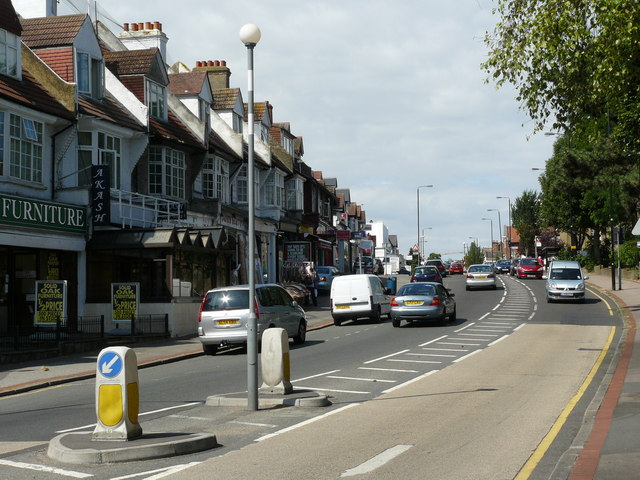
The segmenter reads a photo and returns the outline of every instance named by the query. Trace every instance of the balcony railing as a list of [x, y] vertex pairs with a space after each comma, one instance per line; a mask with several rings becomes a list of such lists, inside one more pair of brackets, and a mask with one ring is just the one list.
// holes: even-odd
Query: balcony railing
[[111, 206], [112, 222], [117, 222], [121, 224], [122, 228], [153, 228], [165, 225], [181, 225], [186, 223], [181, 218], [181, 202], [164, 199], [157, 197], [115, 189], [111, 189]]

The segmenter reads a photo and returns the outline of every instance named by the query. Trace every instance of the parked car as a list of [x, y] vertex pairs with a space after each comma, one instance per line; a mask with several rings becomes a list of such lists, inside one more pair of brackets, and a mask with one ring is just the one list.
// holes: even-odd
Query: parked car
[[[244, 285], [215, 288], [208, 291], [202, 301], [198, 318], [198, 334], [205, 354], [214, 355], [221, 345], [234, 344], [245, 344], [247, 340], [247, 324], [249, 317], [249, 285]], [[273, 284], [261, 284], [255, 286], [255, 313], [257, 317], [257, 338], [260, 343], [263, 332], [268, 328], [274, 327], [283, 328], [296, 344], [305, 343], [307, 326], [306, 316], [304, 311], [282, 286]]]
[[506, 259], [501, 259], [503, 260], [498, 260], [495, 265], [494, 269], [496, 273], [505, 274], [509, 274], [510, 272], [512, 262], [510, 260]]
[[332, 266], [317, 266], [316, 271], [318, 278], [317, 287], [318, 291], [326, 292], [330, 292], [331, 286], [333, 280], [336, 276], [340, 275], [340, 271], [336, 267]]
[[510, 274], [511, 276], [515, 276], [517, 273], [517, 268], [520, 262], [520, 258], [514, 258], [512, 261], [510, 269]]
[[426, 260], [425, 265], [429, 265], [437, 267], [443, 278], [447, 275], [447, 270], [444, 265], [444, 264], [441, 259], [432, 259], [427, 261]]
[[483, 264], [477, 264], [475, 265], [470, 265], [467, 271], [466, 282], [466, 290], [469, 290], [473, 288], [491, 288], [495, 290], [497, 287], [495, 274], [491, 265]]
[[335, 325], [339, 327], [344, 320], [355, 320], [361, 318], [369, 318], [378, 323], [383, 315], [390, 316], [390, 291], [377, 276], [369, 274], [356, 274], [352, 275], [345, 275], [334, 278], [332, 284], [330, 297], [331, 313]]
[[585, 299], [585, 282], [589, 277], [584, 275], [581, 269], [579, 262], [573, 261], [554, 261], [550, 263], [548, 275], [541, 277], [547, 281], [545, 286], [546, 294], [546, 299], [549, 304], [555, 301], [575, 300], [584, 303]]
[[464, 271], [464, 267], [462, 263], [459, 263], [455, 262], [457, 263], [452, 263], [449, 268], [449, 274], [453, 275], [454, 274], [463, 274]]
[[516, 274], [517, 278], [536, 278], [541, 279], [543, 274], [544, 270], [543, 266], [539, 263], [537, 259], [533, 258], [521, 258], [516, 270]]
[[302, 283], [286, 283], [282, 285], [289, 294], [299, 305], [304, 306], [310, 305], [312, 299], [310, 290]]
[[404, 274], [409, 275], [410, 273], [410, 271], [404, 266], [402, 267], [400, 267], [399, 271], [398, 269], [398, 274]]
[[453, 293], [448, 292], [441, 284], [432, 282], [418, 282], [403, 285], [391, 301], [391, 315], [393, 327], [400, 327], [402, 319], [408, 322], [434, 320], [443, 324], [448, 319], [453, 322], [456, 318], [456, 304]]
[[353, 272], [356, 274], [374, 274], [374, 266], [372, 257], [366, 256], [362, 257], [362, 271], [360, 271], [360, 258], [356, 258], [353, 267]]
[[434, 282], [442, 284], [443, 280], [441, 274], [435, 266], [419, 266], [416, 267], [410, 280], [411, 283], [420, 282]]

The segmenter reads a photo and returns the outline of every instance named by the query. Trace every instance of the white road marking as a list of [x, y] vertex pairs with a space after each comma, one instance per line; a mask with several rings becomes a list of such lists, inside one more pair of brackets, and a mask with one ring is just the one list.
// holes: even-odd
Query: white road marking
[[490, 334], [472, 333], [462, 333], [459, 335], [463, 336], [464, 335], [468, 336], [483, 337], [496, 337], [499, 335]]
[[396, 386], [392, 387], [389, 389], [383, 391], [382, 393], [389, 393], [405, 386], [420, 380], [435, 373], [439, 371], [440, 370], [432, 370], [422, 375]]
[[368, 367], [358, 367], [358, 369], [366, 370], [381, 371], [393, 372], [410, 373], [417, 373], [419, 372], [416, 370], [400, 369], [382, 368]]
[[398, 445], [383, 452], [360, 465], [354, 468], [347, 470], [340, 475], [341, 478], [369, 473], [392, 460], [396, 457], [402, 454], [414, 446], [412, 445]]
[[255, 440], [257, 442], [259, 442], [267, 439], [281, 434], [301, 427], [308, 424], [318, 421], [327, 417], [341, 412], [347, 409], [361, 405], [357, 403], [353, 403], [319, 416], [312, 418], [270, 434], [268, 434]]
[[407, 349], [392, 354], [381, 357], [368, 361], [364, 362], [365, 365], [368, 364], [376, 362], [382, 360], [405, 353], [409, 351], [409, 349]]
[[174, 415], [169, 415], [169, 418], [175, 418], [193, 420], [205, 421], [209, 421], [212, 419], [208, 418], [200, 417], [196, 417], [184, 415], [172, 414]]
[[[468, 339], [458, 339], [461, 340], [461, 341], [464, 340], [466, 341], [464, 343], [456, 342], [441, 342], [441, 344], [446, 345], [460, 345], [461, 347], [468, 346], [479, 346], [483, 344], [473, 343], [467, 343], [466, 340]], [[465, 351], [463, 350], [461, 349], [461, 351]]]
[[423, 353], [408, 353], [407, 355], [418, 356], [422, 356], [441, 357], [456, 357], [456, 355], [443, 354]]
[[314, 375], [298, 379], [294, 380], [292, 380], [292, 383], [303, 381], [308, 379], [315, 378], [322, 376], [325, 376], [330, 374], [339, 372], [341, 370], [333, 370], [331, 371], [330, 371]]
[[427, 350], [444, 351], [448, 351], [457, 352], [464, 351], [460, 349], [442, 348], [423, 348], [423, 350]]
[[457, 333], [471, 327], [475, 325], [475, 323], [471, 323], [462, 328], [457, 330], [454, 330], [454, 333]]
[[255, 426], [273, 428], [277, 427], [279, 425], [270, 424], [266, 424], [250, 422], [246, 422], [234, 420], [234, 421], [229, 422], [231, 423], [242, 424], [240, 425]]
[[373, 392], [361, 391], [355, 391], [345, 390], [326, 388], [316, 387], [312, 387], [304, 386], [304, 388], [310, 390], [314, 390], [328, 392], [348, 393], [357, 394], [370, 394]]
[[3, 465], [15, 468], [22, 469], [51, 473], [73, 478], [88, 478], [94, 476], [90, 474], [57, 468], [44, 466], [45, 465], [32, 464], [20, 462], [16, 462], [9, 460], [0, 459], [0, 465]]
[[[145, 472], [140, 472], [124, 476], [111, 478], [111, 480], [126, 480], [145, 476], [145, 480], [156, 480], [181, 471], [199, 464], [203, 462], [192, 462], [188, 464], [176, 465], [159, 469], [149, 471]], [[157, 473], [159, 474], [148, 477], [146, 475]]]
[[[143, 413], [140, 413], [139, 416], [149, 415], [161, 412], [180, 408], [184, 408], [196, 405], [199, 405], [203, 402], [192, 402], [187, 404], [177, 405], [172, 407], [168, 407], [161, 409]], [[95, 427], [95, 423], [87, 425], [64, 430], [57, 431], [54, 433], [66, 433], [74, 431], [83, 430], [89, 428]]]
[[391, 380], [374, 379], [368, 378], [349, 377], [337, 376], [328, 376], [327, 378], [341, 379], [346, 380], [362, 381], [371, 382], [393, 383], [397, 383], [397, 381]]
[[455, 363], [457, 363], [466, 359], [478, 353], [483, 350], [476, 350], [464, 356], [453, 361]]
[[441, 364], [442, 362], [431, 361], [417, 360], [413, 360], [405, 359], [407, 360], [399, 359], [391, 359], [387, 361], [395, 362], [412, 363], [431, 364]]
[[445, 336], [442, 336], [427, 342], [419, 345], [419, 347], [423, 347], [423, 346], [431, 344], [436, 342], [442, 339], [447, 338], [447, 335], [443, 335]]

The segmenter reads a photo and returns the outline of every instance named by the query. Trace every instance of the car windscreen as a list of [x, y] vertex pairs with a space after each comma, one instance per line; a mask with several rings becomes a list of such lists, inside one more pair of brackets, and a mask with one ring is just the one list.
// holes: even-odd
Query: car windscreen
[[489, 265], [479, 265], [475, 266], [471, 266], [468, 271], [470, 272], [468, 273], [493, 273], [492, 267]]
[[203, 311], [231, 310], [240, 309], [249, 309], [249, 290], [230, 290], [226, 291], [222, 290], [208, 293], [202, 306]]
[[417, 267], [415, 271], [415, 275], [432, 275], [438, 273], [436, 268], [434, 267]]
[[535, 259], [530, 259], [526, 258], [528, 259], [522, 259], [521, 262], [522, 265], [539, 265], [539, 262]]
[[396, 296], [424, 295], [427, 296], [432, 296], [436, 294], [436, 288], [432, 285], [427, 285], [416, 283], [412, 284], [408, 284], [401, 287]]
[[550, 279], [555, 280], [578, 280], [582, 279], [581, 272], [579, 269], [573, 268], [551, 268]]

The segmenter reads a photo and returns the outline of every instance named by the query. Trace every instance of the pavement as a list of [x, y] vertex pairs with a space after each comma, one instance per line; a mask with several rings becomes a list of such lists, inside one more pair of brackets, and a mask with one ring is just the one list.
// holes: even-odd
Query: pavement
[[[609, 384], [584, 447], [580, 449], [568, 479], [572, 480], [639, 479], [640, 475], [640, 336], [636, 327], [640, 319], [640, 281], [623, 280], [621, 289], [612, 291], [611, 277], [591, 274], [587, 285], [613, 299], [625, 318], [625, 330], [616, 354], [617, 362], [607, 380]], [[88, 434], [66, 434], [55, 438], [49, 444], [49, 457], [68, 463], [100, 463], [137, 460], [195, 452], [214, 447], [218, 444], [213, 435], [197, 435], [177, 437], [156, 435], [123, 442], [105, 441], [92, 441]], [[15, 364], [0, 367], [0, 396], [12, 395], [48, 386], [95, 377], [98, 352], [29, 363]], [[132, 347], [137, 357], [138, 368], [144, 368], [196, 356], [203, 355], [199, 340], [195, 338], [178, 339]], [[319, 306], [306, 307], [309, 331], [333, 325], [332, 321], [327, 321], [328, 301], [327, 296], [319, 296]], [[265, 396], [268, 404], [279, 400], [272, 395], [260, 395], [260, 408]], [[308, 399], [304, 394], [297, 396], [320, 405], [325, 399]], [[294, 402], [280, 404], [295, 405], [299, 398]], [[211, 397], [207, 402], [216, 402]]]

